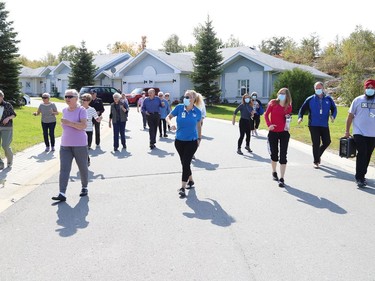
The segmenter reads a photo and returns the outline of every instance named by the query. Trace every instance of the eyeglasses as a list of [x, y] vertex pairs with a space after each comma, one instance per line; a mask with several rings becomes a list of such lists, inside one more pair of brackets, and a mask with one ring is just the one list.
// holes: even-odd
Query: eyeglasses
[[42, 97], [42, 99], [48, 99], [50, 97]]
[[75, 97], [76, 97], [78, 96], [69, 95], [64, 97], [66, 99], [71, 99]]

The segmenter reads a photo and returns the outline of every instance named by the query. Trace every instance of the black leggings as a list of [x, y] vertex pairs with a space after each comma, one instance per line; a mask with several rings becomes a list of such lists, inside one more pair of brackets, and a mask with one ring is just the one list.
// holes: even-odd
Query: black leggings
[[238, 149], [240, 149], [245, 135], [246, 133], [246, 146], [249, 146], [250, 144], [250, 120], [241, 118], [239, 121], [239, 126], [240, 136], [238, 140]]
[[[276, 132], [269, 131], [268, 138], [268, 143], [269, 151], [271, 156], [271, 160], [275, 162], [279, 161], [280, 164], [287, 164], [287, 152], [290, 135], [288, 131]], [[279, 159], [279, 145], [280, 147], [280, 162]]]
[[[42, 122], [43, 136], [46, 147], [49, 147], [51, 143], [52, 148], [53, 147], [55, 146], [55, 136], [54, 132], [55, 130], [56, 122], [46, 123]], [[50, 143], [49, 141], [50, 138]]]
[[189, 178], [192, 174], [191, 169], [190, 167], [192, 158], [198, 147], [198, 142], [197, 140], [191, 141], [183, 141], [175, 139], [175, 145], [176, 149], [178, 152], [182, 166], [182, 180], [183, 182], [187, 182]]

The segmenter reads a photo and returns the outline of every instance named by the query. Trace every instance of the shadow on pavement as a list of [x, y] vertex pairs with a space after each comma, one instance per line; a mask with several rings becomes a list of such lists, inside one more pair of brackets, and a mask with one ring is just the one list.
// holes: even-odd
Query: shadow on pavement
[[[89, 182], [91, 182], [96, 179], [100, 179], [102, 180], [106, 179], [103, 174], [96, 174], [95, 176], [94, 172], [89, 170], [88, 172], [88, 176]], [[71, 182], [79, 181], [81, 180], [80, 173], [81, 172], [77, 171], [76, 176], [69, 176], [70, 183]]]
[[195, 159], [192, 161], [192, 165], [195, 167], [199, 168], [203, 168], [207, 170], [216, 170], [219, 166], [219, 164], [214, 164], [197, 159]]
[[88, 196], [84, 196], [86, 197], [81, 197], [77, 204], [73, 209], [67, 202], [53, 203], [58, 206], [57, 214], [58, 218], [56, 224], [62, 227], [55, 230], [61, 237], [68, 237], [73, 235], [77, 233], [78, 229], [82, 229], [87, 227], [89, 223], [86, 219], [89, 212], [88, 204], [89, 200]]
[[55, 153], [60, 153], [57, 151], [51, 151], [49, 152], [43, 152], [37, 155], [33, 155], [28, 158], [31, 159], [36, 159], [36, 162], [40, 162], [40, 163], [48, 161], [54, 158], [56, 158], [54, 154]]
[[199, 200], [196, 195], [195, 189], [190, 189], [187, 196], [186, 203], [193, 211], [193, 213], [184, 212], [183, 215], [189, 218], [195, 218], [203, 220], [210, 220], [212, 224], [223, 227], [227, 227], [234, 223], [235, 219], [226, 212], [220, 205], [216, 200], [206, 198], [212, 202]]
[[289, 186], [285, 186], [285, 189], [289, 194], [294, 196], [298, 198], [297, 201], [310, 205], [316, 208], [323, 209], [327, 209], [332, 212], [339, 214], [345, 214], [348, 212], [347, 211], [331, 201], [327, 199], [318, 197], [318, 196], [312, 194]]
[[166, 150], [163, 150], [157, 147], [155, 147], [155, 148], [148, 152], [148, 154], [155, 156], [157, 156], [161, 158], [165, 158], [167, 156], [174, 156], [175, 153], [171, 152], [167, 152]]

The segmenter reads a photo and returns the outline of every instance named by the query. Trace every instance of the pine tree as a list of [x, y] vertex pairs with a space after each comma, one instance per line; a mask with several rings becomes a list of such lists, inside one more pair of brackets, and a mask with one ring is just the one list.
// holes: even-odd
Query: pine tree
[[190, 77], [195, 85], [195, 90], [205, 96], [208, 104], [217, 102], [219, 101], [220, 91], [218, 78], [219, 78], [222, 72], [222, 62], [223, 58], [219, 50], [220, 44], [220, 40], [217, 38], [212, 26], [212, 22], [208, 17], [204, 27], [202, 26], [199, 32], [196, 33], [197, 44], [194, 50], [195, 55], [194, 64], [194, 71]]
[[5, 100], [10, 101], [14, 106], [20, 105], [20, 96], [19, 92], [20, 90], [18, 76], [19, 78], [20, 64], [17, 59], [19, 55], [18, 53], [18, 47], [16, 46], [20, 41], [16, 39], [17, 34], [12, 27], [13, 21], [7, 21], [8, 14], [9, 12], [5, 10], [5, 3], [0, 1], [0, 89], [4, 92], [5, 96]]
[[94, 79], [96, 68], [93, 63], [94, 59], [94, 56], [92, 52], [88, 52], [85, 46], [85, 42], [83, 41], [78, 51], [73, 57], [71, 64], [71, 74], [69, 77], [69, 86], [71, 89], [75, 89], [79, 91], [81, 87], [88, 85], [94, 85]]

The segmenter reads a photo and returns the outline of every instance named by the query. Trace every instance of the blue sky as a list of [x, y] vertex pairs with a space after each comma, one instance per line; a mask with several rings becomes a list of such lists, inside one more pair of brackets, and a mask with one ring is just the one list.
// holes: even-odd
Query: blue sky
[[359, 0], [354, 4], [348, 5], [334, 1], [317, 0], [309, 2], [287, 0], [283, 1], [270, 0], [262, 1], [230, 0], [224, 5], [222, 1], [204, 0], [177, 1], [173, 0], [146, 0], [135, 2], [116, 0], [97, 1], [79, 0], [67, 0], [63, 1], [39, 0], [28, 1], [22, 0], [0, 0], [6, 3], [6, 8], [9, 12], [8, 20], [14, 21], [13, 27], [18, 34], [17, 39], [21, 40], [19, 46], [19, 53], [30, 59], [40, 59], [46, 56], [48, 52], [57, 55], [63, 46], [70, 45], [79, 46], [81, 41], [86, 41], [86, 45], [89, 50], [95, 52], [100, 50], [106, 53], [108, 45], [118, 41], [139, 44], [142, 35], [147, 36], [147, 48], [156, 49], [161, 48], [163, 43], [172, 34], [177, 34], [182, 44], [194, 43], [193, 29], [200, 24], [204, 24], [209, 15], [218, 38], [225, 41], [232, 35], [248, 46], [258, 46], [262, 41], [275, 36], [279, 37], [283, 36], [290, 37], [298, 42], [303, 38], [315, 33], [320, 37], [322, 47], [335, 40], [336, 36], [340, 39], [348, 37], [357, 25], [375, 32], [374, 28], [375, 24], [373, 12], [368, 12], [369, 7], [373, 8], [370, 1]]

